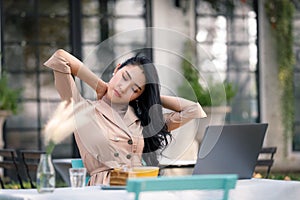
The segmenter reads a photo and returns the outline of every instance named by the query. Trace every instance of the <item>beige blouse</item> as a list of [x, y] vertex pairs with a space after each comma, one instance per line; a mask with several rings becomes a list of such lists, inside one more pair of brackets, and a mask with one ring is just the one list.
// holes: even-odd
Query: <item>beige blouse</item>
[[[144, 144], [142, 132], [142, 127], [139, 120], [135, 114], [133, 108], [129, 106], [123, 118], [107, 102], [102, 99], [101, 100], [91, 101], [83, 98], [76, 86], [73, 78], [71, 74], [71, 67], [75, 64], [85, 67], [82, 62], [75, 58], [71, 60], [60, 54], [55, 54], [44, 63], [44, 65], [54, 70], [55, 82], [55, 86], [63, 100], [73, 98], [75, 102], [85, 102], [82, 109], [92, 106], [89, 123], [78, 128], [75, 132], [75, 137], [84, 165], [91, 177], [88, 185], [109, 184], [110, 170], [121, 165], [134, 166], [138, 166], [142, 165], [142, 155]], [[167, 126], [180, 126], [180, 124], [188, 122], [192, 119], [206, 117], [206, 115], [199, 104], [195, 103], [193, 105], [186, 107], [180, 112], [172, 112], [164, 115], [166, 120]]]

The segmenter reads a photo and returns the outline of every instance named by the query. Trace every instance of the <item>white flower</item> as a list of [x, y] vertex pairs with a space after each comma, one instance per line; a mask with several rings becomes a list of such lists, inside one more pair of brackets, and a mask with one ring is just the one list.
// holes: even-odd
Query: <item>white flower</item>
[[64, 101], [60, 103], [47, 123], [44, 130], [45, 138], [46, 152], [50, 154], [53, 150], [56, 144], [60, 143], [74, 132], [78, 128], [87, 123], [89, 119], [87, 114], [93, 110], [93, 106], [84, 107], [84, 109], [80, 111], [80, 110], [86, 102], [83, 102], [75, 104], [72, 99], [69, 101]]

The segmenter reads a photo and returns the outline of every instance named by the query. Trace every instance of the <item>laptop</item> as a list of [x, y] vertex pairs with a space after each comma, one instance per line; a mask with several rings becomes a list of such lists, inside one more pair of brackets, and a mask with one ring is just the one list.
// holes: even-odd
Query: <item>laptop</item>
[[258, 156], [262, 147], [268, 124], [264, 123], [255, 123], [251, 124], [223, 125], [213, 125], [207, 127], [198, 153], [198, 157], [192, 174], [237, 174], [239, 179], [248, 179], [252, 178]]

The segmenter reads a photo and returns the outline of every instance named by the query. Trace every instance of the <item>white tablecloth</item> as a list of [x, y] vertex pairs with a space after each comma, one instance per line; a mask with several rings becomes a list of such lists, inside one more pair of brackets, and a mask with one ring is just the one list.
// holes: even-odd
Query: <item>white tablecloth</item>
[[[90, 200], [94, 199], [109, 200], [130, 200], [134, 199], [134, 194], [130, 194], [125, 190], [102, 190], [100, 186], [94, 186], [92, 187], [86, 187], [82, 189], [62, 188], [56, 188], [54, 192], [49, 194], [38, 194], [35, 189], [12, 190], [10, 189], [0, 190], [0, 199], [3, 200], [60, 200], [70, 199], [75, 200]], [[296, 200], [300, 199], [300, 181], [285, 181], [262, 179], [252, 179], [250, 180], [239, 180], [237, 183], [236, 188], [230, 191], [229, 196], [229, 200]], [[222, 192], [218, 191], [173, 191], [171, 192], [165, 191], [163, 192], [144, 192], [140, 194], [140, 200], [183, 200], [190, 199], [188, 200], [199, 199], [221, 199]]]

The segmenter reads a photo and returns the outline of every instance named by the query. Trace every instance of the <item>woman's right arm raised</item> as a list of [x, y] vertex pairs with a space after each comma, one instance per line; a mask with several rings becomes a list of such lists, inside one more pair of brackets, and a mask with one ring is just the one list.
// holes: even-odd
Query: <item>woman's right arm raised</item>
[[76, 76], [85, 82], [97, 92], [98, 98], [103, 96], [106, 92], [107, 87], [106, 83], [99, 78], [92, 72], [88, 68], [84, 66], [82, 62], [72, 55], [64, 50], [58, 49], [52, 56], [49, 60], [44, 63], [44, 65], [54, 70], [55, 77], [56, 87], [60, 94], [63, 99], [72, 97], [76, 99], [81, 97], [70, 74], [72, 74]]

